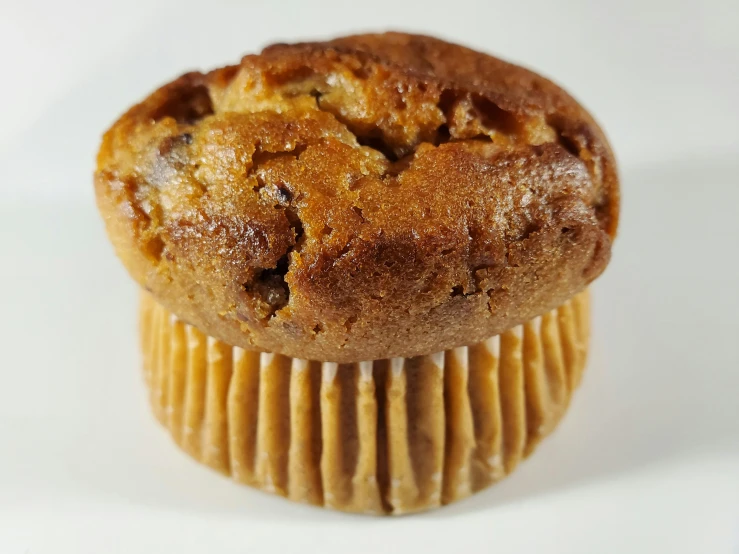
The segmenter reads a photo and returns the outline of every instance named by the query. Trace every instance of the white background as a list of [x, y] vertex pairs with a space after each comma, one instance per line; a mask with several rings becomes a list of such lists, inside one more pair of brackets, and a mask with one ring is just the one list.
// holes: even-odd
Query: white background
[[[739, 3], [659, 1], [419, 2], [402, 1], [311, 2], [68, 2], [0, 2], [0, 280], [0, 353], [0, 552], [10, 554], [200, 552], [424, 552], [739, 553], [739, 543], [739, 65]], [[611, 266], [595, 287], [595, 346], [586, 378], [559, 430], [508, 480], [464, 502], [424, 515], [390, 520], [348, 516], [297, 505], [233, 484], [182, 455], [148, 414], [134, 333], [136, 290], [111, 252], [93, 202], [91, 176], [99, 135], [124, 108], [185, 69], [221, 66], [270, 42], [332, 36], [358, 30], [388, 28], [421, 31], [462, 42], [538, 70], [571, 90], [600, 120], [616, 148], [623, 182], [623, 219]]]

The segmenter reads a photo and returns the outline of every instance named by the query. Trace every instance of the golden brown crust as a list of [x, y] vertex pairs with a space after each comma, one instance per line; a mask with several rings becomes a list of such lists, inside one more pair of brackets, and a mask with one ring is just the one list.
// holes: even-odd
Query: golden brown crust
[[167, 85], [130, 110], [106, 133], [100, 150], [95, 181], [98, 203], [118, 254], [135, 279], [176, 315], [229, 344], [315, 360], [348, 361], [418, 355], [478, 342], [555, 307], [585, 288], [607, 265], [618, 216], [618, 186], [612, 154], [598, 126], [572, 98], [544, 78], [495, 58], [428, 37], [392, 33], [349, 37], [323, 43], [273, 46], [234, 65], [206, 74], [190, 73]]

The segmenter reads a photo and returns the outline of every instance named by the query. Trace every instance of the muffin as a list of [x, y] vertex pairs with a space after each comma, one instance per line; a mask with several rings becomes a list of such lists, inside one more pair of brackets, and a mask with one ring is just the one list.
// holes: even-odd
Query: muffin
[[447, 504], [488, 486], [509, 473], [559, 421], [583, 372], [589, 337], [588, 286], [607, 266], [618, 220], [619, 196], [615, 163], [607, 140], [590, 115], [561, 88], [531, 72], [467, 48], [424, 36], [390, 33], [352, 36], [321, 43], [278, 44], [211, 73], [188, 73], [159, 89], [124, 114], [103, 137], [95, 175], [96, 199], [117, 254], [142, 289], [140, 312], [144, 370], [154, 412], [180, 446], [197, 459], [241, 482], [303, 502], [363, 513], [400, 514]]

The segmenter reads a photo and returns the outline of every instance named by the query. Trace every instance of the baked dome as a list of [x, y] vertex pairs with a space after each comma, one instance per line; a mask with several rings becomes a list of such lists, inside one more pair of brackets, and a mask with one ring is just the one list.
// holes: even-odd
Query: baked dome
[[613, 155], [599, 127], [578, 103], [553, 83], [531, 72], [481, 53], [425, 36], [389, 33], [346, 37], [327, 42], [272, 46], [233, 65], [205, 74], [191, 72], [162, 87], [122, 116], [103, 137], [95, 177], [97, 200], [115, 249], [132, 276], [171, 312], [210, 335], [237, 346], [315, 360], [349, 362], [397, 356], [410, 357], [478, 342], [556, 307], [584, 289], [607, 266], [618, 217], [618, 185]]

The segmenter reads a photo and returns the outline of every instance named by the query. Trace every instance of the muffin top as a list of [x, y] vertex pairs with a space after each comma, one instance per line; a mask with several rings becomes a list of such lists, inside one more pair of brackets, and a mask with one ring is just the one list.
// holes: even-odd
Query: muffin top
[[586, 287], [607, 266], [618, 217], [618, 184], [613, 156], [599, 127], [577, 102], [553, 83], [531, 72], [470, 49], [425, 36], [391, 33], [348, 37], [326, 42], [273, 46], [234, 65], [206, 73], [189, 73], [162, 87], [124, 114], [103, 137], [95, 175], [97, 201], [116, 251], [135, 280], [176, 316], [233, 345], [323, 361], [351, 362], [397, 356], [410, 357], [477, 342], [556, 307]]

